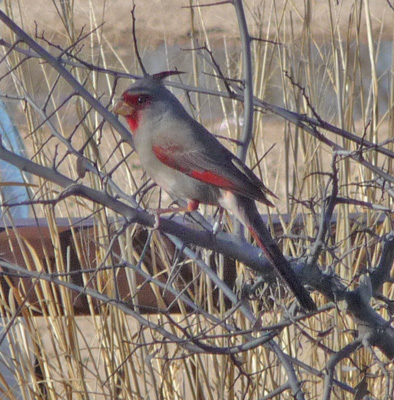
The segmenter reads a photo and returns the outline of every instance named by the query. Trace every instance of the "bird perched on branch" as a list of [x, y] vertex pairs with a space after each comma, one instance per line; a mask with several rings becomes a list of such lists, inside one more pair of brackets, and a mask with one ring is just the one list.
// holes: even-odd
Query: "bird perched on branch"
[[180, 72], [174, 71], [166, 71], [137, 80], [130, 88], [123, 93], [120, 100], [115, 104], [113, 112], [125, 118], [132, 132], [136, 151], [139, 156], [142, 167], [155, 182], [172, 196], [188, 200], [188, 205], [183, 211], [195, 211], [201, 203], [222, 207], [229, 211], [248, 228], [251, 234], [272, 264], [279, 275], [293, 292], [303, 308], [313, 311], [316, 307], [307, 290], [300, 284], [299, 280], [268, 231], [257, 209], [255, 200], [272, 207], [273, 205], [266, 195], [275, 197], [257, 176], [238, 158], [225, 147], [206, 129], [190, 116], [175, 96], [165, 88], [162, 81], [166, 77]]

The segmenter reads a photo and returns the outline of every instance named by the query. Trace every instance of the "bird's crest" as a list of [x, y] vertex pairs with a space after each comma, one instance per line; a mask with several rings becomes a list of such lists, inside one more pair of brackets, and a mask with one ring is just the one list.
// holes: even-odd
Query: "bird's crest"
[[164, 71], [151, 75], [153, 81], [157, 82], [161, 81], [166, 78], [173, 75], [179, 75], [185, 73], [181, 71], [171, 70], [169, 71]]

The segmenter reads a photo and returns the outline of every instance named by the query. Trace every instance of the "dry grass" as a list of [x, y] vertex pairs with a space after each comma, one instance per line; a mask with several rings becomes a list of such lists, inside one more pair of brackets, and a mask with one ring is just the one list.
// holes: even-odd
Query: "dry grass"
[[[261, 399], [286, 383], [287, 374], [272, 352], [261, 346], [232, 357], [215, 354], [194, 354], [164, 339], [156, 330], [145, 327], [144, 322], [154, 322], [181, 338], [211, 336], [205, 343], [221, 347], [245, 343], [245, 336], [232, 336], [224, 326], [217, 325], [203, 313], [192, 312], [180, 299], [176, 299], [177, 315], [143, 314], [144, 324], [116, 307], [41, 279], [12, 280], [5, 278], [11, 290], [0, 289], [0, 310], [10, 351], [0, 359], [14, 377], [15, 387], [9, 387], [11, 380], [0, 374], [0, 399], [41, 399], [45, 391], [49, 399]], [[302, 114], [319, 117], [375, 143], [392, 140], [394, 99], [392, 59], [387, 62], [387, 53], [392, 52], [392, 26], [394, 13], [386, 3], [321, 1], [319, 5], [306, 1], [245, 2], [251, 35], [268, 41], [252, 41], [255, 96]], [[19, 229], [6, 231], [2, 241], [12, 262], [37, 272], [70, 272], [77, 263], [87, 270], [127, 261], [138, 268], [109, 269], [83, 275], [83, 284], [115, 299], [119, 294], [137, 310], [140, 303], [166, 308], [169, 294], [141, 277], [140, 270], [165, 283], [176, 265], [172, 246], [155, 231], [148, 241], [134, 225], [121, 232], [122, 221], [109, 210], [83, 199], [68, 198], [56, 207], [38, 204], [31, 207], [31, 215], [48, 220], [49, 232], [34, 241]], [[68, 151], [67, 145], [84, 152], [103, 174], [109, 174], [126, 194], [135, 193], [146, 178], [142, 176], [138, 159], [127, 145], [116, 146], [120, 136], [93, 111], [62, 82], [50, 66], [35, 58], [19, 63], [25, 57], [12, 51], [0, 67], [2, 77], [7, 69], [14, 71], [0, 80], [1, 92], [11, 96], [7, 103], [26, 144], [30, 158], [77, 180], [77, 158]], [[333, 151], [299, 128], [271, 115], [255, 112], [255, 134], [248, 162], [280, 198], [276, 211], [282, 219], [283, 245], [286, 253], [299, 258], [315, 238], [321, 202], [328, 190]], [[208, 8], [180, 9], [190, 2], [137, 1], [137, 32], [140, 48], [150, 72], [177, 67], [190, 73], [183, 78], [187, 84], [224, 90], [221, 80], [206, 75], [214, 72], [206, 52], [179, 51], [204, 43], [212, 49], [226, 77], [240, 78], [242, 71], [236, 19], [230, 4]], [[87, 62], [132, 73], [139, 72], [132, 50], [130, 4], [126, 2], [55, 2], [44, 0], [34, 9], [29, 1], [5, 2], [3, 9], [33, 35], [35, 20], [47, 40], [65, 49], [78, 41], [83, 25], [85, 34], [105, 21], [105, 25], [82, 40], [72, 51]], [[351, 287], [362, 270], [376, 264], [381, 250], [378, 238], [391, 230], [391, 215], [356, 205], [337, 205], [336, 228], [320, 261], [323, 267], [332, 269]], [[353, 340], [354, 321], [342, 311], [335, 308], [281, 330], [276, 340], [285, 353], [322, 371], [332, 351], [337, 351]], [[224, 296], [193, 262], [185, 261], [189, 274], [187, 283], [177, 277], [172, 284], [179, 294], [184, 290], [201, 309], [244, 330], [254, 328], [240, 310], [230, 310]], [[392, 364], [382, 368], [381, 355], [362, 349], [338, 364], [336, 379], [354, 388], [366, 374], [369, 391], [377, 398], [383, 398], [388, 380], [392, 378]], [[223, 98], [191, 93], [191, 113], [218, 134], [238, 138], [241, 130], [242, 104]], [[392, 199], [378, 187], [369, 184], [373, 174], [345, 156], [338, 162], [340, 195], [392, 209]], [[118, 95], [130, 82], [124, 79], [115, 83], [112, 76], [75, 67], [72, 74], [107, 106], [114, 89]], [[295, 370], [304, 381], [302, 388], [308, 399], [321, 398], [324, 380], [297, 365]], [[55, 221], [59, 218], [92, 217], [94, 225], [86, 230], [73, 226], [68, 247]], [[282, 322], [285, 316], [279, 306], [265, 312], [265, 302], [249, 301], [255, 315], [261, 314], [262, 327]], [[32, 200], [52, 200], [59, 194], [59, 188], [36, 177]], [[201, 258], [209, 265], [216, 265], [219, 276], [224, 275], [228, 260], [204, 250]], [[82, 182], [96, 189], [112, 191], [106, 181], [89, 172]], [[367, 151], [362, 156], [392, 173], [392, 161]], [[156, 207], [159, 199], [157, 188], [141, 200], [144, 207]], [[46, 107], [53, 129], [44, 123], [34, 104]], [[237, 264], [237, 275], [247, 281], [252, 275], [249, 269]], [[335, 387], [336, 398], [347, 399], [353, 396], [345, 388]], [[326, 133], [346, 149], [355, 150], [354, 144]], [[75, 315], [78, 301], [84, 301], [84, 317]], [[303, 222], [301, 230], [292, 223], [300, 214]], [[383, 295], [393, 298], [391, 285], [385, 286]], [[31, 102], [11, 100], [15, 96], [30, 98]], [[176, 92], [188, 106], [188, 97], [181, 91]], [[15, 41], [2, 26], [2, 36]], [[54, 128], [68, 143], [53, 136]], [[316, 295], [316, 303], [323, 305], [326, 300]], [[279, 398], [293, 398], [288, 390]], [[143, 296], [145, 288], [150, 288], [147, 301]], [[49, 47], [50, 52], [58, 53], [57, 47]], [[356, 219], [349, 218], [352, 213], [360, 213]], [[68, 275], [58, 279], [72, 282]], [[381, 316], [389, 318], [384, 308]]]

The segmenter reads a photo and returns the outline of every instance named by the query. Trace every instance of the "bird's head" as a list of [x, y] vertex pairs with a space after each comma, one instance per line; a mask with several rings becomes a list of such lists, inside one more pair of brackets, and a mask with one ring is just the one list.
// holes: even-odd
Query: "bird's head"
[[126, 120], [132, 132], [136, 132], [140, 124], [141, 120], [146, 118], [150, 120], [158, 118], [171, 103], [178, 103], [178, 101], [163, 85], [162, 80], [169, 76], [182, 73], [177, 71], [167, 71], [156, 74], [146, 76], [138, 80], [128, 89], [122, 94], [120, 99], [116, 103], [112, 111], [118, 115], [122, 115]]

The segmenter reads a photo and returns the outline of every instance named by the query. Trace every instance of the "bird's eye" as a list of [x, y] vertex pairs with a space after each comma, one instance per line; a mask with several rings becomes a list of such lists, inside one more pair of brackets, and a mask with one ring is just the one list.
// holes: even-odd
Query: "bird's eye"
[[141, 96], [139, 96], [137, 100], [138, 104], [144, 104], [146, 102], [146, 98], [145, 98]]

